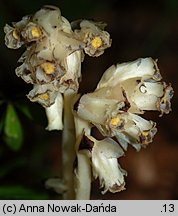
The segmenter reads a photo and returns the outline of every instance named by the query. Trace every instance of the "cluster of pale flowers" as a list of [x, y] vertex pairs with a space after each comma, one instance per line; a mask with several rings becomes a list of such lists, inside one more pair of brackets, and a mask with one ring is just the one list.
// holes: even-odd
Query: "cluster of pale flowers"
[[27, 96], [31, 101], [40, 103], [44, 107], [46, 108], [46, 112], [50, 117], [50, 121], [48, 127], [49, 130], [58, 129], [63, 129], [63, 125], [60, 117], [56, 120], [56, 116], [51, 116], [60, 104], [61, 109], [58, 109], [58, 116], [63, 116], [62, 115], [63, 101], [62, 94], [69, 89], [77, 93], [79, 86], [79, 81], [81, 78], [81, 63], [84, 59], [84, 52], [90, 56], [94, 57], [103, 54], [105, 49], [111, 46], [111, 41], [109, 33], [104, 30], [105, 24], [86, 20], [81, 20], [75, 21], [70, 24], [67, 19], [62, 16], [59, 8], [52, 6], [45, 6], [33, 15], [24, 16], [20, 22], [13, 23], [13, 28], [7, 24], [4, 28], [5, 34], [5, 43], [8, 48], [17, 49], [26, 44], [26, 50], [21, 57], [18, 62], [23, 64], [16, 68], [16, 72], [17, 76], [21, 77], [25, 82], [33, 84], [33, 88]]
[[112, 66], [105, 71], [94, 92], [83, 95], [77, 103], [76, 112], [78, 116], [86, 121], [91, 123], [92, 127], [96, 127], [103, 136], [103, 140], [97, 140], [87, 132], [85, 140], [82, 143], [82, 149], [88, 149], [92, 164], [94, 177], [99, 177], [101, 185], [104, 187], [104, 192], [108, 191], [115, 192], [123, 190], [125, 185], [124, 176], [127, 172], [118, 166], [118, 158], [124, 155], [124, 150], [126, 151], [129, 143], [130, 144], [139, 151], [141, 147], [144, 147], [150, 143], [157, 131], [155, 122], [143, 119], [139, 114], [143, 114], [147, 110], [156, 110], [160, 111], [161, 115], [169, 113], [170, 109], [170, 100], [173, 95], [172, 87], [163, 82], [156, 63], [152, 58], [142, 58], [132, 62], [119, 64], [115, 66]]
[[[150, 58], [141, 58], [132, 62], [113, 65], [105, 71], [94, 92], [79, 96], [74, 105], [73, 114], [83, 121], [88, 125], [87, 129], [83, 129], [80, 142], [76, 150], [78, 152], [85, 150], [86, 154], [90, 161], [92, 172], [94, 178], [99, 178], [101, 186], [104, 188], [103, 193], [107, 191], [116, 192], [123, 190], [125, 186], [124, 176], [126, 175], [126, 171], [121, 168], [117, 160], [123, 155], [129, 144], [138, 150], [142, 147], [147, 146], [152, 140], [157, 131], [155, 122], [146, 120], [140, 116], [144, 111], [151, 110], [159, 110], [161, 116], [171, 110], [170, 100], [173, 95], [173, 90], [170, 84], [163, 82], [157, 66], [157, 62]], [[45, 6], [32, 16], [26, 16], [19, 22], [13, 23], [13, 27], [6, 25], [5, 30], [6, 35], [5, 40], [6, 44], [9, 48], [16, 49], [25, 44], [27, 48], [25, 52], [19, 60], [22, 64], [16, 70], [17, 76], [21, 77], [25, 82], [33, 84], [33, 89], [29, 92], [28, 97], [31, 101], [36, 101], [45, 107], [49, 121], [48, 130], [63, 129], [62, 115], [63, 109], [63, 99], [62, 94], [69, 89], [77, 93], [81, 76], [81, 62], [83, 61], [85, 53], [91, 56], [98, 56], [102, 54], [106, 48], [111, 47], [111, 41], [109, 33], [104, 30], [105, 24], [86, 20], [80, 20], [70, 23], [63, 17], [62, 17], [58, 8], [51, 6]], [[97, 128], [103, 138], [97, 139], [91, 131], [92, 128]]]

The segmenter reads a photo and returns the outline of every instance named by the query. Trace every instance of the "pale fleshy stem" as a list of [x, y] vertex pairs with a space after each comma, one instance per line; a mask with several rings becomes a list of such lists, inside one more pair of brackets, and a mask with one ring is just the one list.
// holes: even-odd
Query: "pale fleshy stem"
[[64, 94], [64, 127], [62, 137], [62, 158], [63, 176], [63, 180], [67, 190], [63, 195], [63, 199], [66, 200], [70, 200], [75, 198], [74, 185], [74, 184], [73, 163], [75, 158], [75, 145], [76, 139], [75, 135], [74, 118], [72, 112], [71, 102], [75, 94], [75, 92], [71, 90], [67, 90]]
[[74, 117], [72, 111], [72, 102], [75, 96], [78, 89], [78, 79], [81, 75], [81, 61], [82, 55], [81, 51], [77, 51], [69, 55], [66, 59], [66, 64], [67, 72], [65, 76], [63, 76], [62, 83], [68, 83], [66, 82], [72, 79], [75, 84], [73, 87], [75, 86], [74, 90], [72, 90], [72, 86], [67, 89], [60, 89], [64, 91], [63, 97], [64, 95], [64, 117], [63, 121], [64, 123], [62, 141], [62, 155], [63, 179], [64, 183], [66, 186], [67, 190], [63, 195], [63, 199], [67, 200], [70, 199], [74, 199], [75, 197], [74, 184], [74, 179], [73, 164], [76, 156], [75, 152], [75, 148], [76, 138], [75, 132]]
[[83, 150], [77, 153], [78, 166], [76, 176], [76, 187], [75, 192], [76, 190], [76, 195], [75, 199], [78, 200], [88, 200], [90, 199], [91, 185], [91, 171], [90, 160], [88, 156], [86, 154], [85, 150]]
[[90, 128], [88, 122], [84, 121], [77, 117], [75, 117], [74, 120], [75, 120], [76, 138], [76, 145], [77, 163], [77, 167], [75, 179], [75, 189], [76, 195], [75, 199], [78, 200], [88, 200], [90, 199], [91, 185], [91, 168], [90, 159], [88, 155], [87, 156], [88, 150], [80, 150], [79, 152], [79, 145], [81, 141], [84, 131], [86, 135], [87, 134], [90, 134]]

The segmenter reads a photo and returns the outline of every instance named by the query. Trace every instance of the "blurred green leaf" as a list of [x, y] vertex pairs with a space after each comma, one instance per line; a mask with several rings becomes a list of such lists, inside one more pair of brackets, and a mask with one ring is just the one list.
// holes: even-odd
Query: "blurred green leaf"
[[19, 150], [22, 144], [23, 140], [23, 134], [22, 127], [16, 112], [12, 104], [8, 104], [5, 117], [4, 128], [4, 140], [9, 147], [13, 150]]
[[0, 198], [3, 199], [20, 199], [35, 200], [39, 200], [48, 199], [48, 195], [44, 193], [40, 193], [33, 190], [29, 188], [22, 186], [18, 186], [18, 185], [16, 186], [0, 186]]

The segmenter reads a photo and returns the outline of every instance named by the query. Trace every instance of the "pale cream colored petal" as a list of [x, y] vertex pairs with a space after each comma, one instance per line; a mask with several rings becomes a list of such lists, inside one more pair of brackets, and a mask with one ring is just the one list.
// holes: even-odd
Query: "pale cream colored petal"
[[63, 92], [67, 90], [65, 89], [74, 89], [72, 90], [77, 91], [79, 87], [79, 80], [81, 77], [81, 66], [82, 56], [82, 52], [79, 50], [74, 52], [68, 56], [67, 57], [64, 62], [65, 66], [67, 72], [66, 73], [60, 80], [59, 88], [60, 92]]
[[[91, 160], [92, 170], [94, 178], [99, 178], [100, 183], [100, 187], [103, 188], [102, 194], [106, 193], [108, 190], [113, 193], [118, 192], [125, 189], [125, 185], [124, 176], [127, 175], [126, 171], [121, 168], [118, 162], [118, 158], [124, 155], [124, 152], [120, 146], [113, 140], [109, 138], [104, 139], [99, 141], [97, 140], [93, 137], [85, 134], [84, 136], [85, 138], [85, 142], [83, 139], [82, 144], [82, 151], [87, 150], [88, 150], [88, 157], [91, 157]], [[79, 149], [81, 148], [79, 145]]]
[[23, 64], [18, 67], [17, 67], [15, 71], [17, 76], [22, 78], [26, 83], [30, 83], [32, 84], [34, 83], [32, 78], [31, 75], [30, 69], [28, 65], [25, 63], [23, 63]]
[[103, 54], [105, 49], [111, 46], [111, 41], [109, 33], [103, 30], [104, 25], [103, 25], [100, 23], [95, 22], [87, 20], [83, 20], [79, 23], [78, 22], [77, 25], [79, 24], [80, 27], [80, 29], [78, 29], [74, 30], [75, 33], [77, 38], [83, 42], [84, 42], [85, 45], [84, 48], [85, 53], [89, 55], [90, 56], [96, 57], [101, 55], [102, 54]]
[[151, 142], [153, 138], [157, 131], [155, 122], [149, 121], [148, 121], [137, 115], [130, 113], [126, 112], [124, 113], [125, 112], [115, 115], [117, 116], [112, 116], [112, 118], [107, 120], [106, 125], [108, 131], [110, 131], [110, 136], [115, 136], [121, 145], [125, 149], [127, 149], [127, 145], [130, 144], [135, 147], [136, 147], [138, 151], [141, 146], [145, 146]]
[[104, 188], [103, 193], [102, 191], [103, 194], [109, 190], [109, 191], [114, 193], [125, 189], [124, 187], [125, 183], [124, 179], [124, 175], [126, 175], [126, 171], [125, 171], [119, 166], [118, 162], [118, 158], [122, 156], [123, 156], [124, 152], [121, 148], [116, 142], [109, 138], [103, 139], [105, 140], [98, 141], [93, 138], [89, 137], [94, 141], [94, 147], [93, 145], [91, 156], [93, 172], [93, 176], [96, 178], [98, 177], [100, 181], [100, 185]]
[[[158, 68], [156, 66], [156, 62], [151, 58], [141, 58], [131, 62], [127, 63], [117, 64], [116, 66], [112, 66], [106, 70], [98, 84], [97, 89], [108, 86], [113, 86], [117, 85], [117, 84], [129, 79], [136, 78], [149, 79], [156, 76], [158, 80], [158, 76], [158, 75], [155, 74], [159, 74]], [[159, 77], [160, 80], [162, 78], [160, 77]]]
[[170, 84], [168, 85], [165, 83], [163, 83], [164, 88], [164, 92], [163, 96], [160, 99], [157, 104], [158, 109], [161, 113], [160, 115], [161, 117], [164, 113], [167, 114], [171, 111], [171, 105], [170, 101], [172, 98], [174, 93], [173, 89]]
[[33, 17], [32, 21], [37, 23], [38, 24], [49, 34], [51, 34], [54, 30], [54, 29], [58, 28], [62, 28], [62, 21], [60, 9], [54, 6], [44, 6], [43, 8], [36, 12], [34, 16]]
[[7, 24], [6, 24], [4, 28], [4, 31], [6, 35], [5, 36], [5, 43], [7, 47], [13, 49], [17, 49], [21, 47], [24, 43], [21, 39], [20, 36], [20, 32], [19, 34], [18, 30], [13, 27], [12, 27]]
[[124, 132], [130, 136], [132, 141], [132, 137], [133, 138], [133, 142], [130, 144], [134, 143], [133, 144], [139, 143], [142, 145], [146, 145], [153, 141], [152, 140], [157, 131], [156, 126], [156, 125], [154, 122], [146, 120], [139, 116], [134, 114], [129, 113], [129, 121], [130, 121], [133, 123], [130, 125], [126, 123], [125, 127], [123, 128], [125, 129]]
[[40, 103], [43, 107], [49, 107], [53, 104], [54, 104], [56, 97], [58, 93], [54, 88], [53, 84], [45, 84], [41, 85], [34, 85], [33, 89], [31, 90], [27, 96], [32, 102], [36, 102]]
[[56, 98], [54, 104], [53, 104], [49, 107], [45, 108], [46, 113], [48, 121], [48, 125], [46, 129], [50, 131], [53, 130], [62, 130], [63, 128], [63, 98], [61, 94], [62, 93], [58, 93]]
[[128, 96], [133, 103], [135, 103], [138, 108], [142, 110], [157, 110], [157, 102], [159, 99], [159, 98], [163, 96], [163, 86], [161, 82], [153, 82], [145, 81], [137, 86], [132, 94]]
[[38, 41], [42, 40], [42, 38], [46, 37], [46, 35], [41, 26], [37, 25], [36, 23], [30, 22], [24, 27], [24, 28], [21, 32], [21, 34], [23, 38], [23, 40], [27, 42]]
[[91, 92], [91, 94], [87, 94], [82, 96], [79, 102], [77, 113], [79, 116], [85, 120], [89, 121], [95, 124], [104, 124], [104, 122], [106, 119], [106, 110], [110, 110], [114, 106], [117, 101], [103, 98], [99, 98], [95, 97], [95, 93], [94, 96]]

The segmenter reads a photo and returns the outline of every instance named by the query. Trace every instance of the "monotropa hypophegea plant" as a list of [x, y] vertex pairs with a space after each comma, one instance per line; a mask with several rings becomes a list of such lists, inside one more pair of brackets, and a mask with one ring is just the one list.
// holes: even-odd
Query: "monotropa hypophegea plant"
[[[5, 34], [5, 43], [9, 49], [17, 49], [24, 45], [26, 50], [18, 61], [20, 64], [16, 69], [16, 75], [22, 78], [25, 82], [33, 85], [32, 89], [27, 96], [31, 101], [40, 103], [45, 109], [48, 121], [47, 130], [63, 130], [62, 144], [63, 172], [63, 179], [49, 179], [46, 183], [46, 187], [53, 187], [56, 192], [63, 194], [64, 199], [90, 199], [91, 183], [93, 179], [99, 178], [101, 188], [103, 194], [109, 191], [113, 193], [121, 191], [125, 189], [125, 177], [127, 173], [119, 164], [119, 158], [123, 156], [127, 150], [129, 144], [139, 151], [142, 147], [146, 147], [152, 140], [157, 131], [155, 122], [142, 118], [141, 115], [148, 110], [155, 110], [159, 111], [161, 117], [164, 113], [168, 114], [171, 109], [170, 101], [173, 95], [173, 90], [170, 84], [167, 84], [163, 81], [157, 65], [157, 61], [150, 58], [140, 58], [132, 62], [118, 64], [112, 66], [105, 71], [94, 92], [89, 93], [81, 96], [78, 91], [81, 80], [81, 63], [84, 59], [85, 54], [93, 57], [97, 57], [103, 54], [105, 49], [111, 46], [111, 41], [109, 33], [103, 29], [107, 26], [101, 22], [97, 22], [86, 20], [78, 20], [71, 23], [61, 15], [59, 8], [52, 6], [45, 6], [34, 14], [23, 17], [21, 21], [14, 23], [10, 26], [6, 24], [4, 28]], [[101, 135], [99, 140], [92, 132], [93, 127], [97, 129]], [[74, 161], [77, 161], [74, 169], [73, 167]]]

